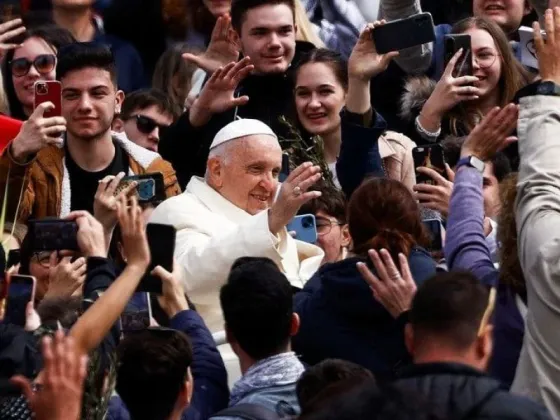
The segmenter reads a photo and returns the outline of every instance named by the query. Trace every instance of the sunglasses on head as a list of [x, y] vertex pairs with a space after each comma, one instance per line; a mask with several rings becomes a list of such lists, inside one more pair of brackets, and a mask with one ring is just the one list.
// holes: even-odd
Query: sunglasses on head
[[132, 119], [136, 119], [136, 123], [137, 129], [144, 134], [149, 134], [157, 127], [160, 131], [166, 129], [168, 125], [159, 124], [151, 118], [143, 115], [134, 115], [128, 118]]
[[13, 76], [20, 77], [24, 76], [28, 74], [32, 65], [41, 75], [47, 74], [54, 70], [56, 63], [56, 56], [52, 54], [45, 54], [41, 55], [38, 55], [34, 60], [30, 60], [26, 58], [18, 58], [11, 61], [10, 64], [11, 71]]

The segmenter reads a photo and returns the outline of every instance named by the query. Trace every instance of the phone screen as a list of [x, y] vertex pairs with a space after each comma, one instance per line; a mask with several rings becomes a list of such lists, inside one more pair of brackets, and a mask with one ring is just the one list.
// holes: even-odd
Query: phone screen
[[[418, 147], [414, 148], [412, 152], [415, 168], [422, 167], [426, 167], [432, 169], [446, 179], [447, 179], [443, 149], [440, 144], [434, 144], [436, 145]], [[416, 183], [434, 184], [435, 181], [429, 176], [416, 171]]]
[[28, 303], [33, 299], [34, 289], [34, 279], [30, 276], [12, 275], [9, 280], [8, 293], [6, 305], [5, 321], [16, 325], [25, 326], [26, 320], [26, 308]]
[[120, 318], [121, 332], [124, 334], [145, 329], [150, 326], [151, 312], [150, 301], [150, 297], [149, 293], [141, 292], [133, 294]]
[[46, 250], [50, 251], [57, 250], [79, 250], [77, 239], [78, 226], [76, 222], [58, 219], [47, 220], [47, 219], [30, 221], [32, 240], [32, 244], [33, 250], [41, 251]]
[[439, 220], [434, 219], [432, 220], [427, 220], [423, 221], [423, 222], [427, 229], [430, 235], [431, 241], [429, 251], [432, 252], [437, 252], [442, 251], [443, 247], [442, 238], [442, 226]]

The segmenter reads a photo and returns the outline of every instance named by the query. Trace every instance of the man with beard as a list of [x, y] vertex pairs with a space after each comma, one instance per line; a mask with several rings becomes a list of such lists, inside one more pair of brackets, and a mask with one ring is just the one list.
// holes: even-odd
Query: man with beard
[[86, 210], [93, 213], [94, 197], [98, 188], [109, 185], [108, 180], [120, 173], [129, 174], [138, 174], [159, 172], [163, 174], [167, 197], [177, 195], [180, 191], [173, 168], [156, 153], [147, 150], [133, 143], [124, 136], [111, 132], [111, 124], [115, 115], [120, 109], [124, 95], [117, 87], [115, 61], [109, 48], [99, 44], [75, 43], [60, 51], [56, 74], [62, 85], [61, 117], [44, 118], [44, 112], [54, 106], [50, 103], [41, 104], [24, 124], [20, 132], [3, 154], [0, 160], [0, 188], [5, 189], [5, 181], [9, 179], [8, 218], [15, 218], [21, 190], [22, 194], [17, 217], [22, 222], [29, 218], [62, 217], [75, 210]]

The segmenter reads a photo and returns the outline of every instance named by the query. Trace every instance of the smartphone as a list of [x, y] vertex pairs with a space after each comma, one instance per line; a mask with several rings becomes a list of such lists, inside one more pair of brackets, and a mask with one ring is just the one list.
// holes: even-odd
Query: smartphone
[[160, 277], [150, 275], [151, 271], [157, 266], [161, 266], [169, 272], [173, 272], [174, 252], [176, 237], [176, 231], [175, 227], [171, 225], [150, 223], [146, 227], [147, 231], [147, 239], [151, 254], [151, 263], [145, 275], [142, 279], [137, 289], [138, 292], [148, 292], [158, 294], [162, 294], [162, 286]]
[[429, 250], [431, 252], [441, 252], [443, 249], [443, 229], [441, 221], [437, 219], [430, 219], [422, 221], [427, 229], [430, 235], [431, 239]]
[[61, 108], [61, 82], [53, 80], [54, 81], [37, 81], [34, 85], [34, 108], [43, 103], [50, 102], [54, 104], [54, 108], [49, 110], [44, 113], [45, 118], [53, 117], [62, 115]]
[[317, 241], [317, 235], [316, 220], [314, 214], [305, 214], [296, 216], [287, 226], [288, 232], [295, 232], [295, 239], [313, 244]]
[[79, 250], [77, 239], [78, 225], [73, 221], [51, 218], [35, 219], [29, 221], [29, 233], [31, 236], [32, 250], [37, 251], [71, 250], [75, 251]]
[[24, 122], [4, 115], [0, 115], [0, 153], [2, 153], [6, 147], [19, 133]]
[[283, 153], [282, 156], [282, 163], [281, 170], [279, 176], [279, 180], [280, 182], [284, 182], [287, 177], [289, 176], [290, 172], [290, 165], [289, 156], [287, 153]]
[[28, 303], [34, 299], [36, 284], [36, 279], [32, 276], [11, 274], [8, 279], [8, 286], [7, 293], [6, 308], [4, 320], [7, 322], [24, 327], [26, 322], [26, 308]]
[[[412, 152], [415, 168], [422, 167], [427, 167], [433, 169], [446, 179], [447, 179], [447, 174], [445, 166], [445, 161], [443, 147], [439, 144], [434, 144], [432, 145], [415, 147]], [[423, 183], [426, 184], [434, 184], [434, 180], [427, 175], [416, 171], [416, 183], [419, 184]]]
[[8, 269], [20, 263], [21, 259], [21, 253], [20, 249], [13, 249], [8, 252], [8, 255], [6, 265], [6, 269]]
[[399, 51], [407, 48], [435, 41], [434, 23], [430, 13], [425, 12], [403, 19], [395, 20], [375, 28], [372, 32], [372, 36], [376, 49], [379, 54], [383, 54], [394, 51]]
[[131, 332], [142, 330], [150, 327], [150, 321], [152, 317], [152, 313], [150, 301], [150, 293], [138, 292], [133, 294], [120, 318], [120, 325], [121, 333], [124, 335]]
[[116, 196], [133, 181], [136, 181], [138, 184], [136, 188], [136, 195], [140, 203], [158, 203], [164, 201], [166, 198], [165, 188], [163, 180], [163, 173], [149, 173], [139, 175], [127, 176], [122, 179], [115, 191]]
[[463, 50], [461, 55], [457, 62], [453, 73], [453, 77], [459, 77], [473, 74], [471, 37], [467, 34], [456, 34], [452, 35], [445, 35], [444, 38], [445, 62], [446, 65], [457, 52], [461, 49]]

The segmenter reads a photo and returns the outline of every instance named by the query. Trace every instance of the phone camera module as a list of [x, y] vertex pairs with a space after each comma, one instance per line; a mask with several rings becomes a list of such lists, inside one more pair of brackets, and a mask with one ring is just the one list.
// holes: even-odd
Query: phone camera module
[[302, 219], [302, 227], [306, 229], [313, 227], [313, 218], [308, 216]]
[[36, 90], [37, 94], [40, 95], [44, 95], [48, 94], [48, 88], [47, 84], [43, 83], [37, 83]]

